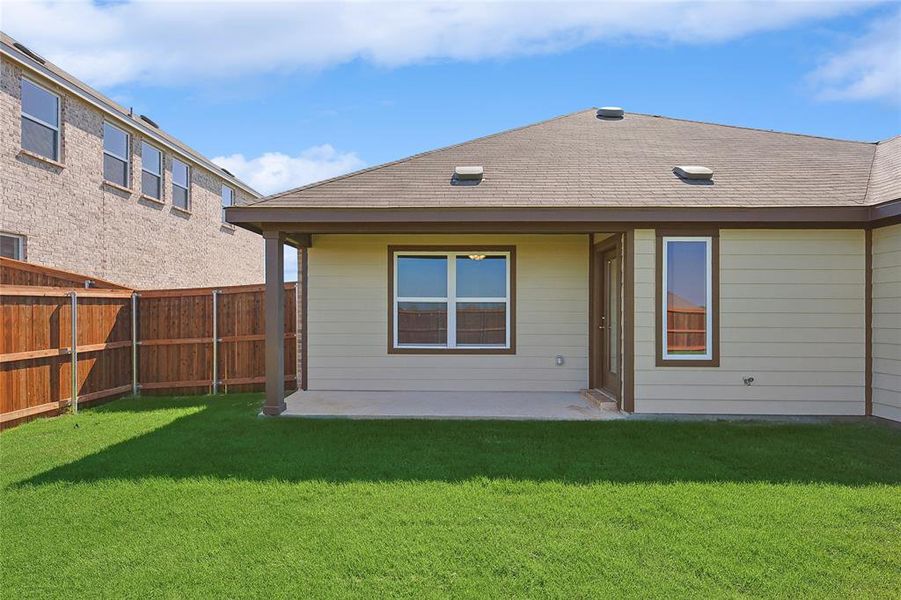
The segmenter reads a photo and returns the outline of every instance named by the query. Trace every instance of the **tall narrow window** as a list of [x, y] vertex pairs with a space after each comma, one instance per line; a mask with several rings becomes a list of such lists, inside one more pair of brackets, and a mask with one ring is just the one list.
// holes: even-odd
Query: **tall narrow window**
[[182, 209], [186, 211], [190, 210], [189, 202], [190, 178], [190, 170], [188, 165], [177, 159], [172, 159], [172, 198], [173, 206]]
[[59, 161], [60, 117], [60, 100], [59, 96], [36, 84], [27, 79], [21, 78], [21, 144], [23, 149], [55, 161]]
[[230, 187], [223, 185], [221, 189], [221, 219], [223, 223], [226, 223], [226, 216], [225, 209], [233, 205], [234, 201], [234, 190]]
[[154, 147], [142, 141], [142, 194], [151, 198], [159, 200], [162, 198], [162, 153]]
[[713, 236], [664, 236], [659, 237], [658, 250], [661, 254], [660, 271], [658, 275], [660, 320], [659, 331], [661, 341], [658, 359], [662, 364], [676, 363], [713, 366], [718, 362], [717, 335], [717, 305], [718, 301], [716, 267], [717, 238]]
[[25, 260], [25, 237], [23, 236], [4, 232], [0, 234], [0, 256], [17, 260]]
[[124, 131], [108, 123], [103, 124], [103, 176], [106, 181], [125, 187], [130, 187], [129, 167], [130, 159], [130, 136]]
[[444, 350], [466, 352], [512, 352], [512, 273], [513, 249], [480, 248], [454, 251], [389, 248], [392, 265], [390, 285], [393, 291], [393, 303], [391, 317], [391, 350], [407, 352]]

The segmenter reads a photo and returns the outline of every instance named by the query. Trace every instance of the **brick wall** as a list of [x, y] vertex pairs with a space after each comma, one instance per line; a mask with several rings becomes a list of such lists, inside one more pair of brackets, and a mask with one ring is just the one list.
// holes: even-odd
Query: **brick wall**
[[[103, 112], [35, 76], [35, 81], [61, 96], [61, 167], [20, 153], [20, 79], [23, 69], [4, 59], [0, 73], [0, 229], [4, 231], [26, 236], [26, 261], [82, 273], [129, 286], [144, 288], [233, 285], [263, 282], [263, 242], [258, 235], [220, 223], [220, 187], [229, 180], [191, 162], [191, 213], [182, 212], [172, 206], [171, 152], [155, 144], [164, 154], [163, 198], [161, 203], [140, 198], [141, 136], [138, 131], [125, 128], [131, 136], [131, 191], [121, 191], [103, 183]], [[236, 205], [253, 199], [234, 184]]]

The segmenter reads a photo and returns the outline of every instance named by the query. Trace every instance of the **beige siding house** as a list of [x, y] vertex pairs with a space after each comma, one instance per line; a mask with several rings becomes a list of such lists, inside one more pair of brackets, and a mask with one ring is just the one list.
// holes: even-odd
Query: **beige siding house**
[[0, 42], [0, 252], [7, 257], [76, 272], [128, 286], [142, 288], [185, 287], [260, 283], [263, 275], [262, 243], [259, 236], [223, 221], [223, 203], [242, 204], [259, 198], [259, 194], [145, 118], [119, 105], [5, 35]]
[[[898, 420], [901, 406], [901, 137], [878, 143], [853, 142], [592, 109], [372, 168], [228, 209], [228, 220], [266, 238], [268, 302], [279, 306], [282, 243], [297, 246], [301, 255], [301, 385], [307, 392], [580, 392], [630, 413], [789, 415], [871, 415]], [[267, 414], [283, 411], [277, 319], [273, 319], [267, 347]]]

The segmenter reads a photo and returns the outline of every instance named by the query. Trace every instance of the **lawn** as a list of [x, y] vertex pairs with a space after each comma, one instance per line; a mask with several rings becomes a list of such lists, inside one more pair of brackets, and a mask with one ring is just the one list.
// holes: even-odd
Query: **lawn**
[[258, 418], [259, 394], [212, 397], [125, 399], [72, 416], [36, 421], [0, 434], [0, 470], [2, 594], [5, 598], [60, 597], [538, 597], [901, 597], [901, 430], [880, 424], [793, 425], [619, 421], [595, 423], [307, 420]]

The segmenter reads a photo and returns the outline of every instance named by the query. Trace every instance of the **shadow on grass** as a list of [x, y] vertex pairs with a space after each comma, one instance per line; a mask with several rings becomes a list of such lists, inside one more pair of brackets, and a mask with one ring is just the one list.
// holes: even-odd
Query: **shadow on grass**
[[[377, 481], [459, 481], [478, 478], [578, 483], [607, 482], [815, 482], [856, 485], [901, 483], [901, 433], [894, 429], [867, 424], [778, 425], [757, 423], [612, 421], [608, 422], [555, 422], [346, 420], [264, 419], [256, 417], [261, 401], [259, 394], [211, 397], [125, 399], [95, 409], [97, 416], [121, 413], [122, 419], [139, 419], [148, 411], [193, 407], [201, 410], [69, 464], [49, 470], [17, 485], [121, 479], [136, 480], [153, 477], [336, 482]], [[90, 429], [88, 422], [76, 432]]]

